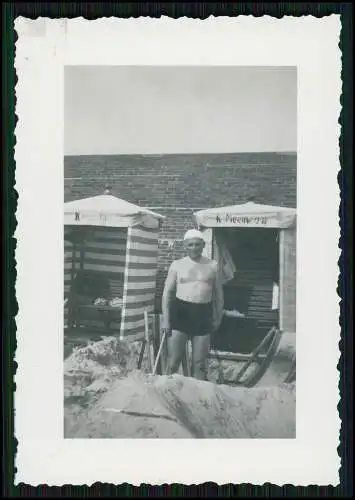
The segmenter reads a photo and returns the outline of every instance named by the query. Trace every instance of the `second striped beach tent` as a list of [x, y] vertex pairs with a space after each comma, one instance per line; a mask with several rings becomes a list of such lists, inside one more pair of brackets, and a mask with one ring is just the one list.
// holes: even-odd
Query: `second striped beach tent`
[[65, 300], [64, 313], [66, 320], [70, 306], [70, 297], [80, 274], [86, 273], [94, 283], [93, 288], [98, 300], [103, 293], [102, 283], [106, 283], [112, 299], [120, 302], [120, 319], [111, 326], [112, 331], [121, 337], [141, 338], [144, 333], [144, 311], [154, 312], [159, 232], [163, 216], [128, 202], [112, 195], [108, 189], [103, 195], [71, 201], [64, 204], [64, 296]]

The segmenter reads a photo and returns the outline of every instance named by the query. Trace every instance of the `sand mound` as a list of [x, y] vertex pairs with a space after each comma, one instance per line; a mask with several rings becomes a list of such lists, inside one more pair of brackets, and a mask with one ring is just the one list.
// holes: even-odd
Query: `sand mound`
[[[179, 375], [169, 376], [152, 376], [137, 372], [131, 372], [129, 376], [113, 383], [109, 390], [87, 410], [76, 411], [72, 409], [66, 408], [65, 437], [74, 438], [197, 438], [292, 438], [295, 434], [295, 389], [294, 385], [269, 388], [248, 389], [234, 388], [196, 380]], [[121, 409], [134, 414], [118, 413]]]
[[[70, 438], [287, 438], [295, 437], [295, 385], [246, 389], [197, 380], [179, 375], [169, 376], [153, 376], [148, 374], [147, 355], [143, 360], [142, 371], [137, 371], [137, 365], [141, 343], [122, 341], [116, 338], [107, 338], [80, 348], [76, 348], [64, 363], [65, 399], [65, 437]], [[229, 363], [223, 367], [224, 378], [233, 378], [239, 367]], [[209, 367], [209, 378], [215, 382], [221, 368], [220, 364], [212, 363]], [[120, 413], [120, 409], [131, 413]]]
[[[108, 337], [103, 340], [89, 343], [87, 346], [74, 348], [71, 354], [64, 362], [64, 393], [65, 403], [72, 403], [75, 401], [82, 405], [86, 402], [87, 405], [91, 399], [96, 399], [103, 392], [107, 391], [115, 380], [126, 376], [129, 373], [137, 368], [138, 359], [141, 346], [141, 342], [129, 342], [113, 337]], [[144, 355], [142, 366], [142, 372], [147, 371], [148, 367], [147, 360], [147, 354]]]
[[[64, 362], [64, 395], [66, 403], [76, 401], [80, 404], [87, 404], [90, 400], [107, 391], [116, 379], [125, 377], [136, 369], [141, 348], [141, 342], [133, 342], [125, 340], [121, 340], [116, 337], [107, 337], [99, 341], [94, 341], [83, 347], [76, 347]], [[210, 359], [208, 363], [208, 380], [215, 383], [227, 383], [232, 384], [244, 363]], [[145, 351], [141, 371], [149, 373], [147, 351]], [[248, 370], [243, 379], [256, 369], [254, 363]]]

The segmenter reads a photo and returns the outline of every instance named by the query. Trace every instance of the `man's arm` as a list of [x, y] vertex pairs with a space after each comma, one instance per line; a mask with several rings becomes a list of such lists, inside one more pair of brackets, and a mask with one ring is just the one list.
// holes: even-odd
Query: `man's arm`
[[214, 288], [213, 292], [214, 296], [213, 321], [213, 326], [215, 330], [220, 326], [222, 319], [223, 315], [224, 303], [224, 298], [222, 281], [221, 276], [218, 269], [218, 266], [216, 266], [216, 273], [214, 283]]
[[171, 305], [176, 289], [176, 282], [177, 276], [175, 268], [174, 263], [172, 263], [169, 269], [167, 277], [165, 283], [163, 292], [162, 301], [163, 329], [170, 330], [171, 328], [170, 317]]

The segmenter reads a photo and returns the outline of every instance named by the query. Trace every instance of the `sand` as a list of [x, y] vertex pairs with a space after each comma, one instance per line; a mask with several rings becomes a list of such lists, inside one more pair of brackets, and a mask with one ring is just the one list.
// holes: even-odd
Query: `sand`
[[[128, 343], [111, 337], [83, 348], [75, 349], [65, 362], [64, 380], [65, 384], [65, 437], [70, 438], [291, 438], [295, 436], [295, 384], [247, 389], [218, 384], [212, 381], [204, 382], [180, 375], [166, 376], [153, 376], [148, 373], [146, 357], [141, 370], [137, 371], [137, 362], [141, 343]], [[151, 416], [121, 414], [120, 409], [141, 413], [149, 413]], [[209, 374], [219, 372], [210, 367]]]

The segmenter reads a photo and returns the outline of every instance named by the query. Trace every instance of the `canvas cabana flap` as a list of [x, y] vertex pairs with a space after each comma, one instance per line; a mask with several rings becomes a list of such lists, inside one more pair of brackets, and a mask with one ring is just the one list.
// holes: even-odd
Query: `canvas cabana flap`
[[206, 209], [193, 213], [198, 226], [207, 228], [230, 227], [263, 227], [284, 229], [296, 226], [296, 210], [288, 207], [281, 207], [258, 204], [251, 202], [244, 204]]
[[133, 204], [109, 194], [77, 200], [65, 203], [64, 208], [64, 225], [82, 226], [86, 226], [90, 225], [94, 226], [127, 227], [141, 225], [149, 227], [159, 227], [159, 221], [165, 218], [161, 215]]

